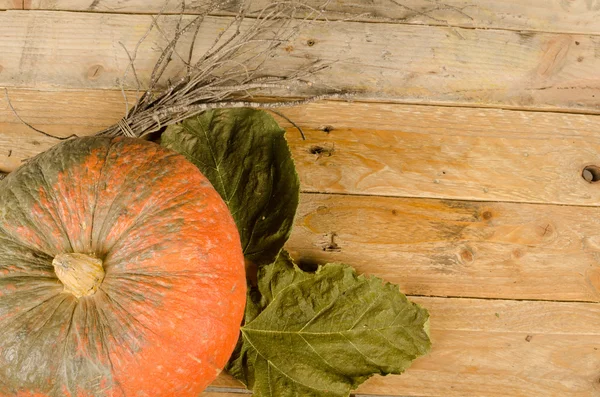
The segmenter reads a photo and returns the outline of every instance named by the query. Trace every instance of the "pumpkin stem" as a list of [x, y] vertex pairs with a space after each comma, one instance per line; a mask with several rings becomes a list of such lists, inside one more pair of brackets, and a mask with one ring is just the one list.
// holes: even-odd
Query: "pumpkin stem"
[[93, 295], [97, 290], [104, 278], [105, 274], [102, 260], [90, 255], [78, 253], [66, 253], [59, 254], [54, 258], [53, 263], [54, 269], [57, 276], [64, 285], [64, 291], [71, 293], [78, 298], [85, 296]]

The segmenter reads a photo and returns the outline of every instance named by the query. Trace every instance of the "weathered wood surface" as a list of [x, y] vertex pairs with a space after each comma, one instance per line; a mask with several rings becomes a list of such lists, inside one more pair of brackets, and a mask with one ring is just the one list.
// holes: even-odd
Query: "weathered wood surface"
[[[536, 198], [547, 198], [552, 185], [557, 189], [573, 175], [573, 183], [597, 196], [600, 185], [584, 182], [577, 167], [565, 167], [563, 161], [571, 151], [597, 159], [599, 141], [593, 136], [598, 117], [544, 113], [530, 113], [399, 105], [323, 102], [283, 111], [304, 127], [308, 140], [302, 141], [298, 132], [288, 125], [288, 134], [304, 191], [313, 192], [358, 193], [362, 196], [304, 194], [289, 247], [297, 258], [309, 263], [341, 261], [354, 265], [362, 272], [375, 274], [400, 285], [407, 293], [421, 295], [583, 301], [600, 302], [600, 207], [540, 205], [472, 201], [476, 200], [526, 200], [532, 197], [521, 192], [533, 191]], [[49, 132], [69, 137], [72, 133], [90, 134], [116, 121], [124, 112], [121, 93], [105, 91], [73, 92], [38, 92], [26, 90], [11, 90], [12, 103], [24, 119]], [[0, 106], [0, 169], [11, 170], [21, 164], [22, 159], [34, 155], [56, 143], [21, 124], [3, 102]], [[368, 175], [384, 169], [377, 186], [390, 186], [384, 193], [388, 196], [424, 197], [421, 188], [431, 186], [427, 194], [443, 200], [365, 196], [373, 193]], [[444, 200], [462, 198], [444, 178], [454, 176], [454, 184], [468, 191], [469, 182], [489, 187], [488, 192], [469, 196], [471, 201]], [[520, 125], [533, 131], [532, 136], [511, 127]], [[576, 195], [577, 188], [566, 186], [559, 191]], [[317, 145], [333, 152], [312, 153]], [[537, 165], [530, 171], [529, 159]], [[559, 140], [552, 139], [552, 134], [562, 136]], [[520, 174], [530, 175], [529, 183]], [[544, 131], [553, 126], [558, 132]], [[320, 130], [332, 127], [329, 134]]]
[[[595, 112], [600, 112], [600, 41], [597, 36], [555, 33], [526, 33], [502, 30], [487, 30], [377, 23], [371, 24], [352, 22], [328, 23], [318, 22], [305, 27], [290, 44], [280, 48], [271, 67], [274, 73], [286, 68], [295, 68], [309, 60], [337, 61], [332, 68], [315, 78], [317, 87], [321, 82], [332, 88], [362, 92], [356, 97], [391, 101], [456, 104]], [[8, 11], [0, 13], [0, 86], [48, 88], [118, 88], [120, 79], [129, 61], [120, 43], [132, 50], [150, 24], [151, 16], [142, 15], [55, 12]], [[156, 31], [141, 46], [136, 60], [139, 78], [145, 82], [165, 40]], [[196, 46], [201, 53], [230, 19], [224, 17], [210, 17], [205, 20]], [[174, 26], [178, 17], [165, 17], [166, 30]], [[183, 65], [173, 65], [170, 74], [178, 74]], [[134, 83], [130, 72], [127, 86], [132, 87]]]
[[[600, 304], [545, 302], [529, 302], [436, 298], [411, 298], [430, 311], [433, 347], [430, 355], [417, 360], [403, 376], [373, 377], [357, 390], [358, 394], [430, 397], [451, 397], [455, 396], [488, 397], [575, 396], [596, 397], [600, 395]], [[224, 376], [215, 381], [214, 386], [227, 387], [241, 387], [229, 377]]]
[[288, 125], [295, 158], [299, 165], [304, 188], [309, 191], [320, 192], [419, 197], [439, 197], [469, 200], [530, 202], [585, 205], [600, 205], [600, 185], [587, 183], [582, 177], [582, 171], [586, 166], [600, 162], [600, 117], [596, 116], [440, 107], [358, 103], [352, 104], [330, 102], [283, 111], [306, 131], [307, 141], [301, 141], [298, 134]]
[[[433, 2], [429, 0], [403, 0], [395, 3], [387, 0], [355, 0], [351, 2], [339, 0], [332, 0], [326, 7], [327, 12], [324, 16], [331, 20], [340, 19], [350, 19], [379, 22], [384, 21], [411, 24], [444, 25], [478, 28], [498, 28], [507, 29], [588, 33], [595, 34], [600, 33], [600, 2], [593, 0], [559, 1], [536, 0], [524, 2], [513, 0], [447, 0]], [[157, 13], [161, 11], [168, 13], [180, 12], [180, 1], [146, 0], [0, 0], [0, 9], [4, 8], [40, 10], [56, 10], [122, 13]], [[196, 13], [203, 9], [207, 0], [192, 0], [186, 2], [187, 13]], [[261, 8], [268, 4], [268, 0], [253, 0], [253, 7]], [[320, 0], [309, 0], [305, 2], [314, 7], [320, 8], [325, 2]]]
[[477, 297], [515, 299], [565, 300], [600, 302], [600, 208], [591, 208], [413, 199], [360, 197], [317, 194], [303, 194], [294, 230], [288, 246], [294, 257], [302, 263], [313, 265], [317, 263], [340, 262], [351, 264], [361, 272], [377, 275], [400, 286], [406, 293], [415, 295]]
[[[304, 191], [352, 194], [439, 198], [485, 201], [504, 201], [584, 205], [600, 205], [600, 184], [591, 184], [582, 179], [582, 169], [589, 164], [600, 165], [600, 116], [498, 110], [375, 103], [324, 102], [280, 110], [304, 129], [308, 140], [302, 141], [297, 130], [283, 119], [299, 170]], [[121, 92], [100, 90], [60, 92], [11, 89], [10, 94], [13, 105], [25, 120], [44, 131], [64, 137], [74, 134], [91, 134], [116, 122], [126, 112]], [[5, 96], [0, 92], [0, 170], [11, 171], [26, 158], [57, 142], [28, 129], [20, 123], [9, 108]], [[129, 93], [130, 102], [135, 94]]]

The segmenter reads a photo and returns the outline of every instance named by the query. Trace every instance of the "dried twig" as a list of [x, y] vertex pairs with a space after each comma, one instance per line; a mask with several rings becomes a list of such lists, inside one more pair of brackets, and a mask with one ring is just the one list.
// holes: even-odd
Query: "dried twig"
[[302, 128], [291, 119], [284, 114], [274, 109], [269, 109], [269, 111], [275, 114], [284, 119], [294, 126], [299, 132], [303, 140], [306, 140], [306, 137]]
[[67, 137], [63, 137], [55, 136], [46, 132], [36, 128], [22, 119], [12, 104], [8, 93], [8, 89], [4, 88], [5, 92], [5, 96], [9, 107], [17, 119], [23, 124], [36, 132], [48, 137], [59, 140], [67, 140], [74, 137], [78, 136], [74, 134]]

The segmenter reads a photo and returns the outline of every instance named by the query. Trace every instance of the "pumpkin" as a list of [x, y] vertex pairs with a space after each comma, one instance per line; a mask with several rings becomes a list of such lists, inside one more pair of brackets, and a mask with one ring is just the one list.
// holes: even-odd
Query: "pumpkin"
[[67, 141], [34, 158], [0, 182], [0, 396], [70, 396], [74, 397], [123, 396], [197, 396], [219, 373], [226, 363], [237, 341], [245, 303], [246, 287], [242, 249], [235, 223], [224, 202], [201, 172], [182, 156], [152, 143], [136, 139], [89, 137]]

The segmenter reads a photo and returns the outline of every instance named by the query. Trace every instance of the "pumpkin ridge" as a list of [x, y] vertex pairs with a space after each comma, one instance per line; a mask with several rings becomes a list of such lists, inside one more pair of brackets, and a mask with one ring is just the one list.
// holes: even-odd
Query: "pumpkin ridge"
[[[113, 160], [119, 156], [111, 154], [120, 148], [120, 143], [125, 140], [121, 138], [103, 138], [93, 137], [93, 139], [103, 139], [108, 142], [107, 148], [101, 169], [96, 181], [96, 184], [99, 188], [103, 183], [105, 191], [108, 187], [112, 182], [110, 176], [106, 174], [114, 164]], [[94, 252], [99, 255], [106, 256], [108, 250], [98, 241], [107, 235], [105, 231], [107, 227], [107, 221], [115, 203], [123, 196], [131, 192], [124, 188], [118, 195], [113, 198], [101, 224], [99, 228], [94, 228], [95, 222], [92, 223], [92, 232], [91, 236]], [[99, 198], [99, 194], [96, 194], [92, 216], [95, 220], [97, 213], [97, 209]], [[97, 235], [93, 233], [94, 229], [97, 229]], [[135, 183], [135, 179], [134, 181], [130, 181], [130, 183]]]
[[[73, 308], [70, 313], [69, 318], [67, 330], [65, 334], [64, 342], [63, 347], [62, 360], [63, 366], [67, 367], [66, 366], [66, 362], [65, 357], [67, 357], [66, 353], [70, 339], [71, 331], [73, 327], [73, 322], [74, 316], [78, 306], [78, 302], [75, 300], [73, 303]], [[64, 387], [71, 389], [69, 382], [69, 377], [65, 375], [66, 381]], [[60, 367], [56, 369], [58, 371]], [[71, 393], [72, 395], [75, 393]], [[66, 373], [66, 367], [65, 370]]]
[[[49, 296], [45, 299], [28, 308], [24, 311], [21, 313], [19, 313], [19, 316], [25, 316], [29, 313], [41, 307], [49, 301], [59, 295], [60, 295], [60, 292], [56, 292], [58, 293], [48, 294], [51, 296]], [[45, 287], [40, 286], [37, 286], [37, 289], [42, 289]], [[26, 292], [31, 292], [31, 290], [27, 291]], [[56, 291], [59, 291], [58, 287]], [[25, 294], [25, 292], [24, 292], [21, 294]]]
[[[137, 214], [135, 219], [130, 226], [121, 233], [122, 235], [126, 235], [136, 228], [140, 227], [146, 223], [151, 221], [153, 217], [158, 216], [183, 206], [189, 205], [190, 201], [182, 203], [169, 207], [163, 208], [156, 212], [151, 212], [155, 210], [151, 208], [147, 210], [145, 209], [143, 210], [147, 212]], [[116, 244], [117, 246], [120, 240], [117, 240], [112, 246], [104, 248], [105, 254], [106, 257], [110, 257], [110, 254], [117, 249]], [[170, 199], [173, 201], [178, 197]], [[141, 218], [143, 221], [138, 222]]]
[[[156, 149], [152, 154], [149, 154], [144, 157], [144, 162], [134, 169], [136, 177], [131, 177], [132, 173], [127, 174], [123, 181], [123, 189], [113, 198], [109, 207], [106, 211], [103, 222], [99, 230], [96, 240], [105, 238], [110, 232], [111, 226], [106, 224], [106, 222], [114, 217], [113, 213], [115, 203], [119, 203], [123, 197], [130, 197], [131, 191], [127, 189], [127, 185], [136, 185], [141, 177], [145, 176], [143, 170], [146, 165], [156, 166], [168, 157], [173, 157], [171, 156], [165, 156]], [[126, 138], [103, 138], [106, 139], [110, 139], [111, 149], [118, 146], [120, 144], [122, 145], [128, 141]], [[100, 244], [98, 243], [96, 248], [97, 250], [96, 254], [103, 256], [106, 256], [110, 250], [105, 245], [100, 248]], [[108, 155], [105, 166], [110, 170], [109, 164], [112, 160]], [[112, 181], [103, 181], [108, 185]], [[135, 224], [135, 220], [132, 220], [131, 224]], [[155, 160], [154, 155], [159, 158]], [[94, 207], [94, 212], [97, 210]]]
[[104, 178], [105, 171], [109, 158], [110, 152], [113, 147], [113, 142], [112, 139], [106, 149], [102, 163], [102, 164], [95, 182], [94, 191], [94, 195], [93, 206], [91, 210], [90, 242], [90, 247], [93, 252], [98, 252], [98, 244], [95, 244], [94, 237], [94, 227], [96, 223], [96, 210], [98, 202], [99, 197], [100, 185]]
[[[94, 223], [91, 224], [92, 232], [91, 236], [92, 242], [92, 246], [95, 250], [95, 253], [102, 256], [106, 256], [106, 251], [99, 241], [105, 234], [106, 223], [113, 206], [119, 196], [114, 197], [99, 228], [95, 239], [94, 236]], [[114, 138], [108, 138], [108, 147], [103, 164], [101, 168], [101, 172], [98, 176], [97, 183], [104, 183], [105, 191], [111, 180], [106, 180], [107, 176], [102, 174], [107, 168], [110, 169], [111, 153], [119, 141]], [[95, 199], [95, 203], [92, 214], [93, 219], [95, 219], [98, 203], [99, 195], [96, 195]], [[123, 192], [125, 192], [124, 188]]]
[[[21, 241], [23, 246], [29, 248], [34, 248], [39, 251], [46, 253], [41, 246], [36, 246], [30, 242], [23, 240], [15, 235], [15, 233], [10, 231], [5, 228], [2, 228], [2, 231], [11, 237]], [[8, 189], [4, 191], [7, 192], [8, 198], [13, 197], [15, 201], [21, 205], [21, 201], [18, 196], [13, 190], [10, 185]], [[25, 208], [21, 207], [18, 212], [20, 213], [27, 210]], [[9, 210], [14, 211], [14, 207]], [[38, 228], [38, 233], [41, 233]], [[36, 225], [33, 227], [37, 229]], [[8, 176], [5, 180], [8, 180]], [[2, 201], [7, 201], [6, 199]], [[27, 225], [30, 226], [32, 225]]]
[[[111, 358], [110, 344], [109, 343], [105, 327], [108, 327], [108, 334], [113, 334], [110, 323], [108, 322], [105, 314], [101, 308], [98, 304], [99, 302], [95, 299], [90, 299], [91, 302], [93, 302], [93, 307], [95, 310], [96, 316], [91, 316], [96, 320], [96, 324], [97, 328], [100, 338], [100, 343], [101, 351], [105, 356], [112, 373], [115, 367]], [[115, 379], [111, 374], [110, 380], [121, 387], [117, 379]], [[127, 342], [122, 345], [127, 347]], [[129, 325], [125, 325], [126, 328]]]
[[[54, 221], [55, 225], [60, 227], [69, 244], [71, 251], [69, 252], [74, 252], [73, 248], [73, 244], [65, 223], [58, 212], [55, 217], [49, 209], [48, 206], [42, 205], [42, 203], [38, 201], [38, 204], [42, 210], [45, 210], [53, 221]], [[37, 160], [38, 159], [33, 159], [32, 167], [36, 167], [45, 185], [44, 187], [40, 187], [40, 190], [43, 189], [44, 193], [49, 195], [52, 201], [53, 207], [57, 205], [58, 201], [51, 188], [51, 186], [48, 182], [43, 169]], [[55, 219], [58, 217], [59, 222]]]
[[[119, 307], [119, 314], [124, 313], [131, 323], [136, 323], [147, 332], [152, 332], [151, 328], [148, 327], [144, 324], [126, 309], [120, 302], [116, 300], [114, 296], [112, 296], [102, 289], [102, 291], [106, 297], [108, 301], [112, 304]], [[124, 324], [128, 324], [126, 321]]]

